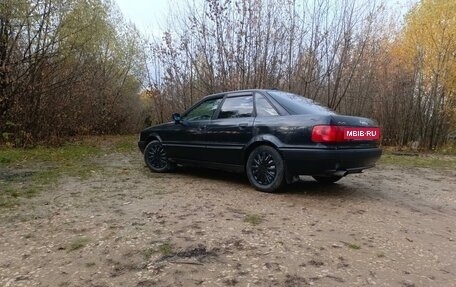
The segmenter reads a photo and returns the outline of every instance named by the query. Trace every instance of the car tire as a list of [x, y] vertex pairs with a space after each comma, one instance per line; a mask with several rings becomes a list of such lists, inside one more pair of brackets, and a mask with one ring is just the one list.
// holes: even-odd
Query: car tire
[[147, 144], [144, 153], [144, 159], [146, 164], [151, 171], [160, 173], [167, 172], [173, 169], [174, 165], [168, 161], [165, 149], [161, 142], [157, 140], [153, 140]]
[[329, 184], [334, 183], [338, 181], [342, 178], [342, 176], [330, 175], [325, 175], [321, 176], [311, 176], [318, 182], [324, 184]]
[[247, 176], [251, 184], [258, 190], [264, 192], [275, 192], [280, 188], [284, 181], [285, 176], [284, 162], [281, 156], [277, 150], [270, 146], [263, 145], [254, 149], [249, 155], [246, 165], [246, 170]]

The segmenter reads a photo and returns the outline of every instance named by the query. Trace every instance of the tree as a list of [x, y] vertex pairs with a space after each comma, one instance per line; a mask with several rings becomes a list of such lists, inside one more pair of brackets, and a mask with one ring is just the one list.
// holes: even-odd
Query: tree
[[126, 23], [111, 2], [100, 0], [7, 0], [1, 2], [0, 19], [0, 135], [0, 140], [7, 140], [17, 145], [29, 145], [43, 140], [48, 141], [58, 140], [62, 137], [88, 133], [112, 133], [137, 130], [142, 125], [139, 95], [141, 84], [145, 77], [143, 49], [144, 42], [135, 27]]
[[434, 148], [443, 143], [448, 132], [455, 127], [456, 103], [456, 2], [443, 0], [422, 0], [408, 13], [403, 31], [398, 43], [397, 51], [404, 65], [404, 69], [414, 75], [413, 86], [413, 99], [422, 115], [420, 130], [420, 137], [423, 144], [430, 148]]

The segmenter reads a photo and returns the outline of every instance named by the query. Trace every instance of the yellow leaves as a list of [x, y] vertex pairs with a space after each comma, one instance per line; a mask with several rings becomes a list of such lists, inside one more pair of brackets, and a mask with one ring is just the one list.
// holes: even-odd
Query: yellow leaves
[[406, 32], [405, 36], [408, 37], [424, 46], [437, 49], [442, 45], [448, 44], [448, 40], [455, 36], [456, 28], [456, 1], [438, 0], [424, 0], [409, 12], [406, 18]]
[[68, 53], [72, 53], [71, 49], [77, 48], [80, 51], [87, 51], [91, 52], [96, 51], [105, 43], [112, 42], [116, 35], [113, 25], [109, 21], [108, 8], [102, 1], [96, 0], [72, 0], [66, 2], [67, 7], [65, 11], [62, 15], [59, 32], [60, 32], [59, 37], [64, 40], [64, 44], [62, 48], [69, 49]]
[[406, 17], [406, 25], [399, 43], [397, 50], [401, 58], [405, 59], [405, 65], [419, 68], [427, 81], [433, 81], [445, 86], [445, 90], [450, 94], [456, 92], [456, 85], [455, 81], [456, 73], [456, 1], [440, 0], [421, 0], [409, 13]]

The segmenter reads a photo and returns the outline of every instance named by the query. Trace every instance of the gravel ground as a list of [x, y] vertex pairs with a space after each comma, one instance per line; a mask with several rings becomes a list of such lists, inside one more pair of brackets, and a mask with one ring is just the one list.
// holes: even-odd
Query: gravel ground
[[138, 153], [117, 153], [93, 158], [106, 166], [102, 171], [94, 170], [92, 176], [83, 180], [75, 178], [62, 178], [58, 184], [31, 199], [26, 199], [15, 209], [0, 211], [0, 286], [287, 286], [456, 286], [456, 171], [381, 165], [362, 174], [348, 176], [336, 184], [325, 186], [303, 177], [300, 182], [287, 187], [279, 194], [260, 193], [251, 188], [244, 176], [200, 169], [184, 169], [168, 174], [153, 174], [145, 168]]

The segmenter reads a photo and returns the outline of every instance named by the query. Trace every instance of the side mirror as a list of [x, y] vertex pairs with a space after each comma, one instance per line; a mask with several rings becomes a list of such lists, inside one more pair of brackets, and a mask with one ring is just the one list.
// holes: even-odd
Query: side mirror
[[175, 124], [177, 124], [181, 123], [181, 115], [179, 113], [175, 113], [172, 115], [173, 121], [174, 119]]

